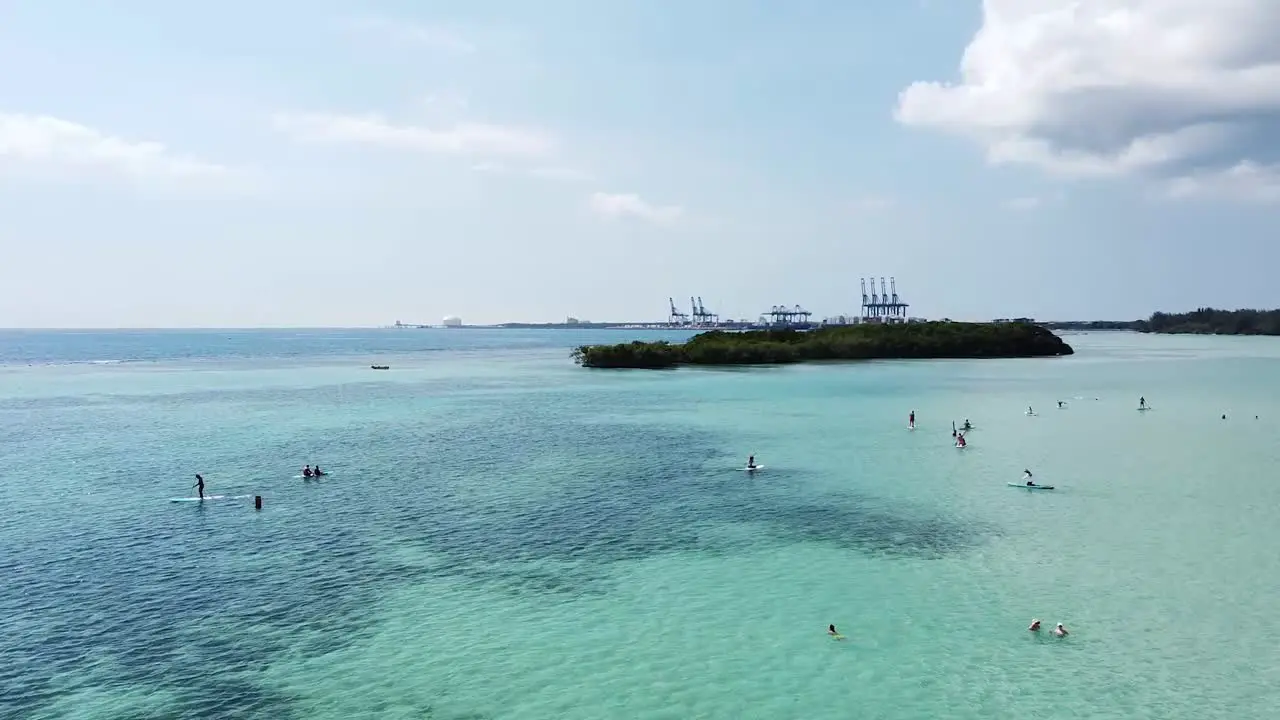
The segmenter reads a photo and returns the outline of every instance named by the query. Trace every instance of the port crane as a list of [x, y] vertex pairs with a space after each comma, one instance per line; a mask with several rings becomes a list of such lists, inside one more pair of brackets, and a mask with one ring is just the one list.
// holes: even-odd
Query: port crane
[[690, 321], [688, 315], [678, 310], [673, 299], [669, 297], [670, 312], [668, 321], [670, 325], [687, 325]]
[[713, 325], [719, 323], [719, 317], [717, 314], [707, 311], [700, 297], [695, 298], [691, 296], [692, 316], [693, 323], [699, 325]]

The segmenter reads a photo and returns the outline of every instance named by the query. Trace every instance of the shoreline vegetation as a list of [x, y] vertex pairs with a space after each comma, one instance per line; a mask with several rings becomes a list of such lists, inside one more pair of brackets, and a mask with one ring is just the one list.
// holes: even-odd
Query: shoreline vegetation
[[601, 368], [663, 369], [687, 365], [721, 366], [736, 365], [769, 365], [830, 360], [1022, 358], [1073, 355], [1072, 347], [1047, 328], [1028, 322], [987, 323], [921, 322], [917, 323], [831, 326], [804, 331], [784, 329], [737, 332], [712, 331], [701, 333], [680, 345], [662, 341], [580, 346], [571, 353], [574, 361], [583, 367]]
[[1254, 309], [1224, 310], [1212, 308], [1202, 308], [1186, 313], [1170, 313], [1156, 312], [1147, 321], [1139, 321], [1135, 329], [1143, 333], [1182, 334], [1252, 335], [1280, 336], [1280, 310], [1258, 310]]

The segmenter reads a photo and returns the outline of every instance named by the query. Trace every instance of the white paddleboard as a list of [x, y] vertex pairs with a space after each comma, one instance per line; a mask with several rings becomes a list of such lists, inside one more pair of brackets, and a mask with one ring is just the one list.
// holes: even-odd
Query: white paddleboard
[[1139, 411], [1147, 411], [1153, 409], [1149, 406], [1145, 407], [1140, 407], [1136, 409]]
[[742, 470], [748, 472], [753, 472], [758, 471], [764, 469], [764, 466], [758, 464], [752, 467], [743, 467]]
[[[239, 495], [235, 496], [215, 495], [206, 495], [203, 499], [204, 501], [228, 499], [244, 499], [252, 497], [251, 495]], [[203, 500], [198, 497], [185, 497], [181, 498], [171, 498], [170, 502], [199, 502]]]

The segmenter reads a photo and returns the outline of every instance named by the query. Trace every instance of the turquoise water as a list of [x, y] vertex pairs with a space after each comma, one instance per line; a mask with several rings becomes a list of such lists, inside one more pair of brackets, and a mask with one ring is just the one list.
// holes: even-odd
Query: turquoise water
[[[1070, 334], [1074, 357], [1018, 361], [884, 362], [741, 370], [583, 371], [567, 359], [569, 345], [618, 335], [617, 331], [391, 331], [0, 333], [0, 718], [73, 718], [1159, 718], [1163, 720], [1268, 717], [1280, 703], [1280, 626], [1273, 599], [1280, 584], [1277, 463], [1280, 458], [1280, 342], [1273, 339]], [[212, 494], [263, 496], [261, 512], [245, 499], [183, 504], [198, 471]], [[1006, 486], [1027, 466], [1056, 491], [1031, 493]], [[1032, 617], [1072, 630], [1064, 640], [1025, 631]], [[951, 420], [973, 420], [968, 449], [952, 447]], [[296, 478], [303, 463], [320, 463], [333, 475], [311, 482]], [[748, 452], [767, 468], [753, 477], [740, 470]], [[832, 622], [848, 639], [837, 643], [824, 633]], [[1135, 412], [1141, 394], [1155, 410]], [[912, 408], [920, 428], [905, 429]]]

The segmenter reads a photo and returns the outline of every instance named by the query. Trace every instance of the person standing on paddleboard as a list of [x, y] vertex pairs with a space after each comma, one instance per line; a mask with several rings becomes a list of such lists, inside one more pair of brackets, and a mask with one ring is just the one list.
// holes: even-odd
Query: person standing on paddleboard
[[913, 409], [909, 415], [909, 427], [914, 428], [915, 426], [915, 413]]
[[204, 488], [204, 481], [201, 475], [197, 473], [195, 476], [197, 480], [195, 487], [198, 491], [198, 495], [202, 501], [205, 497], [203, 492]]

